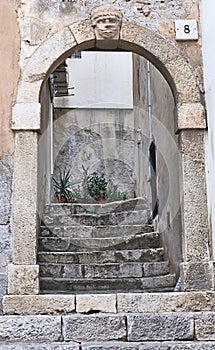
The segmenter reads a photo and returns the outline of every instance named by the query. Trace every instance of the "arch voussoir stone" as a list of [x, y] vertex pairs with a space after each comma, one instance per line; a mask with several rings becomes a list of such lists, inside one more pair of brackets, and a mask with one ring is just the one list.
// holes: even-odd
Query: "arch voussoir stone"
[[169, 40], [147, 28], [132, 24], [127, 23], [122, 26], [122, 41], [119, 45], [120, 48], [128, 49], [128, 41], [130, 45], [135, 45], [132, 49], [150, 61], [159, 69], [171, 86], [175, 99], [179, 104], [186, 103], [201, 103], [201, 98], [197, 82], [190, 66], [182, 56], [180, 50]]
[[77, 45], [77, 43], [74, 36], [68, 26], [61, 31], [56, 33], [41, 44], [28, 61], [24, 69], [23, 74], [23, 81], [35, 83], [34, 82], [45, 78], [50, 70], [53, 65], [53, 70], [62, 60], [62, 54], [67, 58], [67, 52]]

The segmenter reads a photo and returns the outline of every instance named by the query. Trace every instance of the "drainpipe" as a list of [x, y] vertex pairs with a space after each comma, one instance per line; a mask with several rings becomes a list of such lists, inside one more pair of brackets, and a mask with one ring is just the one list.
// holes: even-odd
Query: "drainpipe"
[[53, 111], [54, 105], [53, 107], [53, 103], [51, 100], [50, 107], [50, 173], [52, 176], [54, 172], [54, 168], [53, 149], [54, 144], [53, 146]]
[[150, 145], [153, 140], [152, 133], [152, 113], [151, 96], [151, 78], [150, 63], [151, 62], [147, 61], [147, 78], [148, 76], [147, 82], [148, 100], [148, 119], [149, 129], [149, 133]]

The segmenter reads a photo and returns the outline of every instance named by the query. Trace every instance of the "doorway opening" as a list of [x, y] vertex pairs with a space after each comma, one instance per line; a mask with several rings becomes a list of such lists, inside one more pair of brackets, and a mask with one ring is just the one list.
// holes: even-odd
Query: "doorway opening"
[[[171, 89], [161, 73], [143, 57], [133, 52], [119, 51], [103, 51], [87, 50], [72, 54], [55, 69], [41, 91], [42, 118], [43, 126], [39, 147], [39, 192], [38, 209], [41, 220], [41, 228], [39, 240], [38, 262], [40, 266], [40, 276], [41, 292], [56, 292], [65, 293], [112, 290], [123, 291], [163, 291], [173, 290], [181, 259], [181, 223], [176, 216], [180, 213], [179, 174], [171, 175], [171, 169], [178, 168], [177, 143], [174, 127], [174, 113], [175, 103]], [[153, 275], [144, 276], [144, 269], [152, 262], [164, 266], [157, 284], [150, 286], [149, 280]], [[156, 219], [159, 224], [158, 229], [159, 233], [154, 230], [152, 219]], [[63, 196], [61, 187], [66, 180], [66, 186]], [[147, 259], [144, 254], [150, 255]]]

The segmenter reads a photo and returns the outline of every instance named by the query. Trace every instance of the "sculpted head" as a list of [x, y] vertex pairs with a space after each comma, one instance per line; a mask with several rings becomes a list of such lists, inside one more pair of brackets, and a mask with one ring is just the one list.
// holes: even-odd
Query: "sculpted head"
[[91, 11], [91, 15], [92, 25], [95, 30], [96, 39], [99, 40], [110, 39], [114, 40], [118, 40], [120, 35], [120, 31], [122, 22], [122, 15], [118, 10], [113, 7], [109, 6], [101, 6]]

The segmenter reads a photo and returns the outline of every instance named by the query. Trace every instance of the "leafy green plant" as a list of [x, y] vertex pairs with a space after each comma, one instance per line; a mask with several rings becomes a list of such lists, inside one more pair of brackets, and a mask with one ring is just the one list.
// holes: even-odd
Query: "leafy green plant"
[[83, 173], [82, 188], [83, 189], [79, 192], [82, 194], [83, 200], [87, 201], [91, 199], [91, 197], [88, 190], [88, 180], [89, 176], [88, 172], [89, 168], [85, 168], [82, 164]]
[[107, 185], [108, 183], [103, 174], [100, 177], [95, 171], [94, 173], [88, 176], [87, 179], [87, 189], [90, 196], [97, 201], [101, 198], [106, 198], [106, 193]]
[[75, 192], [70, 190], [71, 186], [72, 186], [78, 183], [80, 181], [70, 182], [70, 178], [71, 174], [70, 175], [70, 170], [66, 171], [64, 170], [62, 173], [60, 170], [59, 180], [52, 178], [54, 187], [55, 189], [55, 195], [59, 203], [69, 203], [76, 202], [76, 197]]
[[124, 200], [128, 199], [128, 194], [126, 192], [122, 192], [118, 190], [118, 186], [114, 184], [112, 180], [109, 180], [107, 185], [106, 192], [106, 201], [109, 202], [115, 201]]

